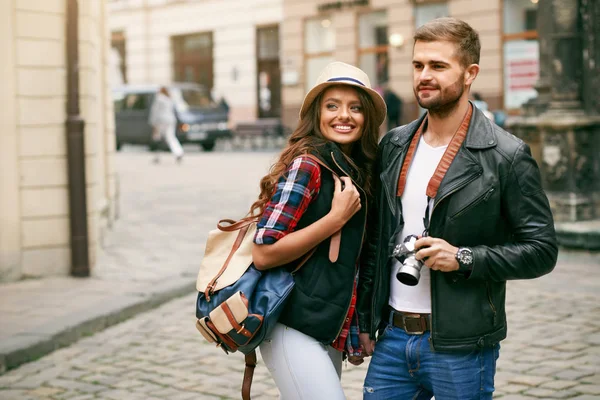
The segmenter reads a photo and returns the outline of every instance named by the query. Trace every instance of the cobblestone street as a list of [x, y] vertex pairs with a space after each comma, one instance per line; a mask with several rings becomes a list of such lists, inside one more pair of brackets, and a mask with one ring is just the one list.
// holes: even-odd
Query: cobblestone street
[[[220, 350], [205, 342], [194, 326], [195, 293], [191, 293], [128, 320], [0, 376], [0, 399], [21, 400], [55, 399], [74, 400], [102, 399], [135, 400], [238, 399], [244, 360], [241, 354], [226, 355]], [[165, 154], [160, 165], [152, 165], [148, 154], [135, 151], [117, 153], [116, 159], [120, 182], [120, 220], [106, 235], [96, 274], [99, 278], [145, 281], [181, 276], [194, 280], [206, 237], [219, 218], [242, 218], [258, 189], [258, 179], [266, 172], [275, 152], [238, 153], [234, 152], [190, 153], [180, 166]], [[600, 253], [561, 250], [557, 267], [551, 274], [536, 280], [509, 282], [507, 291], [508, 337], [502, 344], [496, 377], [496, 398], [504, 400], [567, 399], [587, 400], [600, 399]], [[343, 383], [348, 399], [362, 399], [362, 383], [368, 363], [358, 367], [344, 365]], [[277, 399], [277, 391], [263, 363], [259, 361], [254, 378], [252, 393], [254, 399]], [[148, 267], [143, 270], [128, 267], [140, 263]]]

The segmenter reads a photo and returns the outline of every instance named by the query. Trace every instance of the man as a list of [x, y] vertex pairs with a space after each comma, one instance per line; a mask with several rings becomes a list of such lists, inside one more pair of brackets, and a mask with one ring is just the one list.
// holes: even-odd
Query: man
[[[357, 307], [359, 315], [361, 344], [368, 355], [374, 353], [364, 384], [364, 399], [430, 399], [443, 400], [491, 399], [500, 341], [506, 337], [505, 288], [506, 280], [534, 278], [550, 272], [556, 263], [557, 251], [553, 220], [547, 199], [541, 187], [539, 171], [527, 144], [496, 126], [468, 101], [469, 90], [479, 71], [480, 44], [478, 34], [467, 24], [454, 18], [440, 18], [417, 28], [413, 52], [413, 90], [419, 105], [428, 111], [420, 119], [391, 131], [381, 140], [376, 174], [381, 180], [375, 190], [375, 205], [360, 270]], [[418, 280], [410, 255], [402, 263], [392, 256], [396, 247], [398, 259], [403, 259], [403, 241], [410, 234], [422, 236], [414, 244], [417, 250], [415, 258], [423, 263]], [[373, 342], [379, 329], [377, 345]]]
[[[153, 127], [151, 150], [156, 152], [161, 139], [164, 139], [175, 157], [177, 162], [180, 163], [184, 153], [182, 146], [176, 136], [176, 126], [177, 120], [173, 101], [167, 88], [163, 86], [156, 95], [151, 107], [149, 117], [149, 124]], [[155, 163], [159, 163], [159, 153], [157, 152], [153, 161]]]
[[388, 131], [396, 127], [400, 126], [401, 122], [402, 112], [402, 102], [401, 98], [396, 95], [389, 85], [389, 83], [385, 83], [383, 86], [384, 88], [383, 93], [383, 97], [387, 107], [387, 123]]

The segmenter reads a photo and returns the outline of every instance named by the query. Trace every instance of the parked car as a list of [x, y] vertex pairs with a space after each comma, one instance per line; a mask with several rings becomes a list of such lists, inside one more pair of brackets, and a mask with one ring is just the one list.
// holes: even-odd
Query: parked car
[[[216, 103], [211, 97], [209, 92], [203, 86], [191, 83], [174, 83], [167, 86], [175, 105], [177, 120], [176, 136], [181, 143], [197, 143], [206, 151], [212, 151], [217, 139], [231, 137], [232, 133], [228, 126], [228, 109], [221, 103]], [[152, 128], [148, 122], [150, 107], [161, 85], [124, 85], [113, 89], [113, 93], [116, 127], [116, 143], [117, 151], [125, 143], [151, 145]]]

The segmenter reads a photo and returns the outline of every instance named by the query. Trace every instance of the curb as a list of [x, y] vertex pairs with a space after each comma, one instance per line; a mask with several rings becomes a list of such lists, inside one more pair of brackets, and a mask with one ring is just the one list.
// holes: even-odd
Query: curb
[[33, 361], [58, 349], [69, 345], [84, 337], [94, 334], [143, 312], [150, 310], [176, 298], [193, 293], [196, 289], [194, 279], [185, 278], [150, 286], [147, 291], [126, 294], [115, 297], [101, 303], [91, 309], [88, 315], [75, 314], [60, 318], [47, 325], [41, 326], [32, 333], [20, 334], [3, 341], [0, 345], [0, 375], [25, 363]]
[[579, 223], [561, 223], [555, 224], [557, 240], [560, 246], [567, 248], [591, 250], [600, 250], [600, 223], [599, 219], [594, 221], [583, 221]]
[[596, 250], [600, 250], [600, 232], [596, 232], [580, 233], [565, 231], [556, 231], [557, 239], [560, 246], [571, 249]]

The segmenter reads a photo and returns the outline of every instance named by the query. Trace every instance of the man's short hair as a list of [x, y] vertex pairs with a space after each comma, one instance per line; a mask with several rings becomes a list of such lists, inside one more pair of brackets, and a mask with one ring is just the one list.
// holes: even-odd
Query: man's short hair
[[447, 41], [457, 45], [457, 55], [460, 62], [464, 67], [474, 64], [479, 64], [481, 46], [478, 33], [467, 23], [459, 19], [448, 17], [438, 18], [428, 22], [417, 29], [414, 35], [414, 41], [432, 42], [435, 41]]

